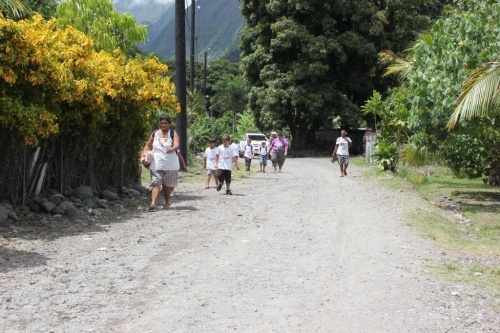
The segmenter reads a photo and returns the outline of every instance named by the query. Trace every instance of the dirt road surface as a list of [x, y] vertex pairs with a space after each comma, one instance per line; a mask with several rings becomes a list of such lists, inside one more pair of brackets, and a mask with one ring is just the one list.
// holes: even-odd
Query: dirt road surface
[[443, 255], [429, 241], [419, 238], [404, 218], [415, 206], [424, 207], [428, 204], [413, 195], [378, 188], [364, 180], [356, 166], [350, 165], [348, 177], [339, 177], [338, 166], [323, 158], [287, 159], [282, 173], [260, 173], [232, 185], [234, 196], [204, 189], [202, 184], [180, 184], [172, 201], [172, 208], [151, 213], [141, 210], [110, 222], [102, 222], [79, 231], [68, 232], [52, 240], [0, 239], [0, 332], [236, 332], [500, 332], [500, 315], [492, 309], [491, 300], [475, 287], [442, 282], [426, 273], [426, 263]]

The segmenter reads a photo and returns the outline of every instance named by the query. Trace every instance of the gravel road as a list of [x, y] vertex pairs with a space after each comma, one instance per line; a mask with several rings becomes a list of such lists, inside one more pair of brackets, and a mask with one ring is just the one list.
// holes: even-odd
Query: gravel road
[[415, 207], [425, 208], [428, 204], [412, 194], [378, 188], [363, 179], [358, 168], [351, 164], [348, 177], [339, 177], [338, 167], [325, 158], [287, 159], [282, 173], [257, 173], [252, 177], [232, 184], [233, 196], [202, 188], [203, 184], [180, 184], [172, 201], [172, 208], [151, 213], [143, 210], [107, 222], [103, 220], [82, 230], [68, 231], [53, 239], [0, 238], [0, 332], [131, 332], [488, 332], [500, 332], [500, 316], [492, 307], [493, 301], [476, 287], [441, 282], [425, 272], [427, 262], [438, 259], [442, 253], [428, 241], [418, 237], [405, 220], [406, 213]]

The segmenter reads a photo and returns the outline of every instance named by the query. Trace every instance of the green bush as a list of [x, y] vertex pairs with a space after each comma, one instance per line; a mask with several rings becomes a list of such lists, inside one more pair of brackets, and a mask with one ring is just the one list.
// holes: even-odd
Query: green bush
[[409, 182], [414, 185], [420, 185], [428, 181], [426, 176], [419, 173], [411, 172], [406, 177], [408, 181]]
[[376, 165], [382, 170], [389, 170], [394, 171], [396, 167], [398, 158], [397, 146], [393, 143], [389, 143], [385, 141], [379, 141], [377, 145], [377, 150], [372, 156], [376, 161]]

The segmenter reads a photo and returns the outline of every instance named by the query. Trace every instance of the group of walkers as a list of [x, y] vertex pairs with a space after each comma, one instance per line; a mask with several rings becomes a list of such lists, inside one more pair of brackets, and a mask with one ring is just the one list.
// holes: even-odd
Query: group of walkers
[[[160, 116], [159, 121], [160, 129], [151, 133], [141, 156], [141, 160], [144, 166], [150, 170], [152, 192], [149, 210], [154, 212], [157, 208], [157, 202], [160, 192], [163, 191], [164, 198], [163, 209], [170, 209], [170, 197], [177, 184], [179, 170], [182, 163], [185, 170], [185, 162], [180, 160], [182, 156], [179, 152], [179, 135], [170, 128], [171, 120], [169, 116]], [[239, 170], [238, 160], [239, 148], [238, 144], [230, 145], [230, 137], [227, 133], [222, 136], [222, 144], [216, 147], [216, 139], [209, 139], [209, 145], [205, 150], [203, 167], [206, 171], [206, 177], [205, 188], [209, 190], [212, 174], [214, 178], [217, 192], [221, 190], [225, 182], [226, 195], [232, 195], [231, 187], [232, 169], [233, 164]], [[288, 153], [289, 143], [283, 136], [282, 131], [271, 132], [271, 137], [268, 144], [263, 142], [258, 152], [254, 152], [251, 142], [247, 141], [244, 152], [246, 171], [250, 171], [250, 167], [255, 153], [259, 155], [260, 172], [265, 172], [268, 158], [271, 160], [274, 172], [282, 172], [282, 168]], [[348, 149], [353, 143], [347, 136], [347, 132], [343, 129], [337, 141], [332, 155], [337, 157], [342, 177], [347, 176], [347, 170], [349, 154]]]
[[[256, 149], [252, 146], [250, 138], [248, 139], [244, 148], [245, 170], [249, 171], [255, 154], [259, 155], [259, 165], [260, 167], [259, 172], [266, 173], [267, 159], [271, 160], [274, 172], [281, 172], [285, 160], [288, 153], [289, 145], [288, 141], [283, 136], [281, 131], [271, 132], [271, 137], [268, 143], [264, 142], [261, 142], [261, 146]], [[240, 148], [236, 140], [231, 146], [238, 152]]]
[[[205, 149], [203, 166], [207, 174], [205, 184], [205, 189], [210, 189], [210, 182], [213, 174], [217, 191], [221, 190], [225, 182], [226, 186], [226, 195], [232, 195], [231, 187], [231, 170], [233, 165], [239, 170], [238, 160], [240, 148], [237, 141], [230, 145], [230, 137], [227, 133], [222, 136], [222, 144], [216, 148], [216, 139], [209, 139], [209, 146]], [[257, 153], [259, 157], [260, 172], [265, 172], [268, 158], [270, 158], [275, 172], [281, 172], [288, 150], [288, 142], [283, 136], [282, 131], [272, 133], [269, 145], [265, 142], [262, 142], [259, 151], [255, 152], [250, 140], [248, 139], [244, 148], [245, 170], [250, 171], [251, 164], [255, 153]]]

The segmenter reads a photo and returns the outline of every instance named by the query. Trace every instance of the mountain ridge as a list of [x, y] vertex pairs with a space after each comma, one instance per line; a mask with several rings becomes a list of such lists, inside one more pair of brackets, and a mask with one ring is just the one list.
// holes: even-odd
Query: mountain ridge
[[[208, 61], [223, 58], [233, 61], [239, 61], [240, 54], [239, 49], [240, 32], [245, 25], [245, 21], [240, 11], [238, 0], [197, 0], [195, 3], [196, 7], [195, 36], [196, 36], [195, 57], [198, 61], [203, 61], [204, 53], [207, 52]], [[167, 60], [175, 58], [175, 9], [174, 2], [165, 4], [158, 3], [154, 0], [138, 2], [133, 0], [116, 0], [115, 5], [116, 10], [121, 13], [128, 12], [134, 16], [138, 24], [145, 24], [148, 29], [148, 40], [143, 44], [138, 44], [139, 48], [145, 52], [151, 52]], [[186, 10], [186, 58], [190, 53], [190, 35], [191, 5]]]

